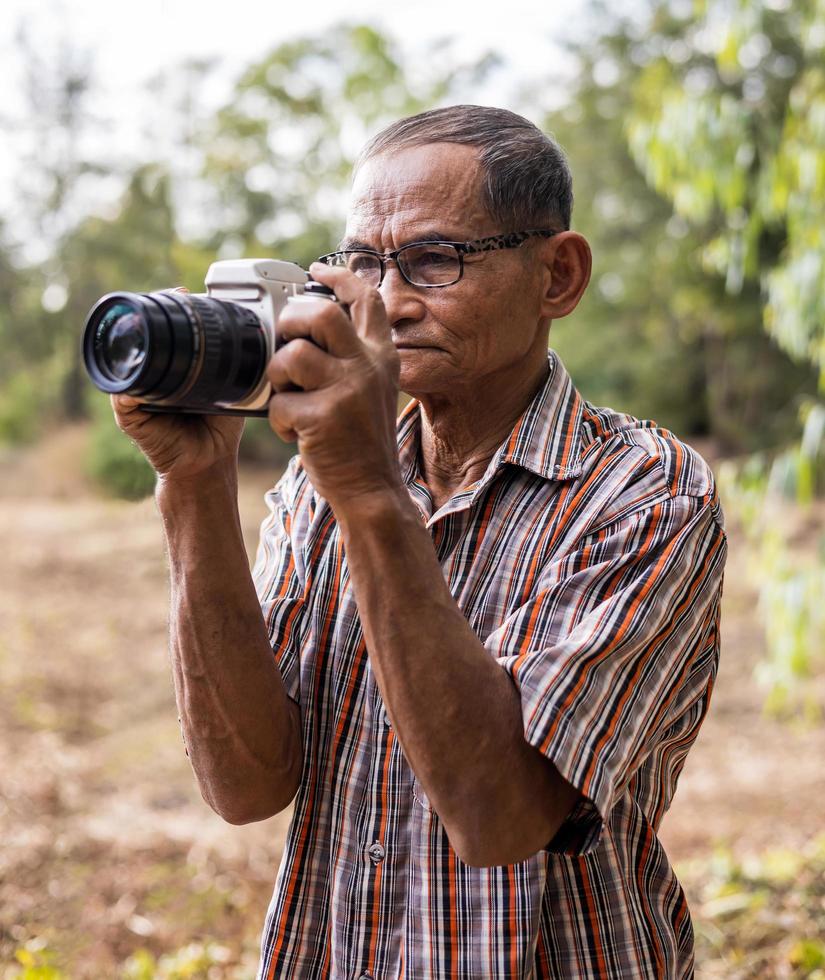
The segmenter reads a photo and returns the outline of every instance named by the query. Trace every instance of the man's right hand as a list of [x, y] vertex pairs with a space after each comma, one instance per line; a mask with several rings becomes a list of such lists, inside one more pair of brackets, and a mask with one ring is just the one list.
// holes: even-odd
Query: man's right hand
[[137, 398], [124, 395], [112, 395], [111, 400], [118, 427], [135, 442], [159, 476], [166, 481], [195, 476], [219, 462], [236, 462], [239, 445], [245, 419], [231, 416], [152, 413], [144, 410]]
[[[219, 462], [229, 462], [236, 464], [239, 444], [244, 425], [244, 418], [221, 416], [154, 413], [143, 410], [138, 399], [124, 395], [112, 395], [111, 400], [117, 426], [141, 449], [159, 477], [165, 480], [195, 476]], [[190, 291], [185, 287], [176, 287], [171, 291], [186, 293]]]

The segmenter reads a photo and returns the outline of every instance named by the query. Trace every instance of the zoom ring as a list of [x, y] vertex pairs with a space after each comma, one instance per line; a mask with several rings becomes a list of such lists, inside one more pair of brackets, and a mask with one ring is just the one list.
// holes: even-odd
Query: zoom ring
[[[194, 314], [200, 325], [200, 334], [203, 351], [198, 375], [190, 392], [190, 397], [193, 403], [206, 404], [221, 400], [221, 388], [226, 385], [229, 364], [221, 365], [222, 359], [231, 360], [231, 344], [227, 346], [226, 325], [221, 324], [216, 306], [218, 301], [210, 299], [205, 300], [195, 297], [189, 297], [193, 307]], [[225, 357], [229, 352], [230, 358]]]

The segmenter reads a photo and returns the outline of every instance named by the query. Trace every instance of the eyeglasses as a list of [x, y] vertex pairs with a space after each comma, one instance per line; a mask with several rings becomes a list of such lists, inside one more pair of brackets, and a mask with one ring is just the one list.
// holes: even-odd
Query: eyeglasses
[[345, 267], [372, 286], [379, 287], [385, 278], [387, 260], [395, 261], [403, 278], [411, 285], [429, 288], [451, 285], [459, 281], [463, 276], [465, 255], [519, 247], [527, 240], [534, 237], [552, 238], [558, 231], [532, 229], [487, 237], [469, 242], [427, 241], [409, 243], [396, 250], [384, 253], [366, 249], [343, 249], [322, 256], [317, 260], [331, 266]]

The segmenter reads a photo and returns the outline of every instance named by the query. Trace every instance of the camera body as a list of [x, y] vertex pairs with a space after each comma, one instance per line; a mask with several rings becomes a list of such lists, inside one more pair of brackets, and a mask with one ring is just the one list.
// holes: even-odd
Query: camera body
[[214, 262], [206, 273], [206, 294], [192, 294], [171, 290], [149, 293], [110, 293], [97, 302], [87, 318], [83, 341], [83, 360], [93, 383], [104, 392], [129, 394], [139, 399], [146, 411], [265, 416], [272, 391], [265, 374], [266, 365], [278, 345], [277, 321], [288, 303], [335, 301], [331, 289], [313, 281], [296, 263], [270, 259], [243, 259]]
[[[270, 259], [252, 259], [248, 260], [226, 260], [213, 263], [208, 269], [205, 284], [208, 297], [244, 306], [253, 312], [261, 322], [266, 343], [265, 363], [267, 363], [278, 345], [276, 326], [281, 312], [291, 300], [302, 297], [309, 277], [301, 267], [292, 262]], [[229, 406], [233, 411], [266, 413], [266, 407], [272, 394], [271, 387], [264, 377], [254, 392], [246, 398]]]

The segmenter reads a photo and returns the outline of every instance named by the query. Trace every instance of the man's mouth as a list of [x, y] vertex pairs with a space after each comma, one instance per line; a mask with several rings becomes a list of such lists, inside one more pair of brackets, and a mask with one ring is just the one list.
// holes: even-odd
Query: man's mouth
[[429, 348], [433, 346], [425, 342], [409, 338], [399, 339], [394, 338], [393, 343], [397, 350], [408, 349], [416, 349]]

